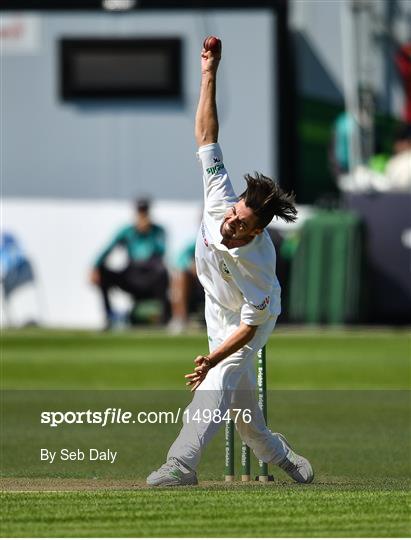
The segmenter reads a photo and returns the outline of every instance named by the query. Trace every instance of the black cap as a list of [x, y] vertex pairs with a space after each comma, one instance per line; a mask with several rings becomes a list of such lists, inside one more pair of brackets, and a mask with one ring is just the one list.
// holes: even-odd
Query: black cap
[[151, 201], [147, 198], [140, 198], [136, 200], [136, 205], [135, 203], [136, 210], [141, 212], [145, 212], [149, 211], [151, 203]]

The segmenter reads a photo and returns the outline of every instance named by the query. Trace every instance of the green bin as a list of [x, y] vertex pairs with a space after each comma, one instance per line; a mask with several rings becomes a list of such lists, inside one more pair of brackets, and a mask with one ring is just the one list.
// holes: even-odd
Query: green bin
[[338, 210], [320, 211], [314, 216], [306, 221], [302, 229], [300, 241], [292, 262], [289, 307], [290, 321], [317, 324], [339, 324], [360, 322], [362, 305], [362, 291], [364, 251], [364, 232], [361, 220], [356, 213]]

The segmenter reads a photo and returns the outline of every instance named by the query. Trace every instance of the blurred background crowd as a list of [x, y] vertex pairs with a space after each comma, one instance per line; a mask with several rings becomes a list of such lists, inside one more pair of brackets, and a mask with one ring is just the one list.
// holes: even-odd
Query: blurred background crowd
[[411, 323], [411, 8], [410, 0], [306, 0], [170, 2], [122, 0], [48, 1], [4, 0], [0, 18], [2, 231], [0, 238], [2, 325], [113, 329], [150, 324], [163, 325], [173, 334], [202, 323], [203, 294], [195, 274], [194, 247], [202, 206], [201, 172], [197, 162], [193, 128], [199, 81], [199, 54], [204, 37], [213, 33], [223, 40], [223, 58], [219, 83], [220, 139], [227, 167], [237, 192], [242, 192], [243, 174], [257, 170], [278, 180], [283, 187], [295, 193], [299, 211], [297, 224], [272, 223], [269, 230], [277, 251], [277, 272], [283, 288], [282, 324], [342, 324], [405, 325]]

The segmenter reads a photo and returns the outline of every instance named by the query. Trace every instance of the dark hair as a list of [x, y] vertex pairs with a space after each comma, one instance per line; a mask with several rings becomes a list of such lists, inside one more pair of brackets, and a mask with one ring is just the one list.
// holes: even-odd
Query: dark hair
[[255, 172], [255, 177], [247, 174], [244, 177], [247, 183], [247, 188], [239, 197], [244, 200], [247, 207], [251, 208], [258, 219], [258, 226], [264, 228], [271, 222], [274, 216], [288, 223], [296, 221], [297, 217], [297, 211], [295, 207], [295, 197], [293, 193], [288, 194], [281, 189], [278, 183], [260, 173]]

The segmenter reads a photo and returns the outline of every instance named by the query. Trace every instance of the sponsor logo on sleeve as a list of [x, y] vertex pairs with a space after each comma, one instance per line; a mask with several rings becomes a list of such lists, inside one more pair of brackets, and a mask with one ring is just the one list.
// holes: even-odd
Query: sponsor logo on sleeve
[[213, 157], [213, 162], [215, 163], [219, 163], [221, 162], [220, 158], [216, 157]]
[[263, 301], [261, 304], [257, 305], [251, 304], [255, 309], [263, 311], [269, 304], [270, 300], [270, 296], [267, 296]]
[[223, 163], [219, 163], [214, 166], [207, 168], [206, 171], [207, 174], [212, 175], [217, 174], [220, 170], [224, 168], [224, 164]]

